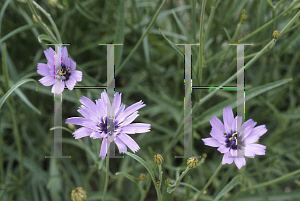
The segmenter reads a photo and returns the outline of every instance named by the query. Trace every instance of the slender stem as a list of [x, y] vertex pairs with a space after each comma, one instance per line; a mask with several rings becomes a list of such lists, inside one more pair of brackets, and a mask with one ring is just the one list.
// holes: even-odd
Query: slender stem
[[194, 201], [198, 199], [198, 197], [202, 195], [202, 194], [207, 188], [211, 183], [212, 181], [215, 177], [222, 167], [222, 162], [221, 162], [217, 169], [216, 169], [214, 173], [204, 187], [200, 192], [196, 193], [193, 200], [194, 200]]
[[154, 23], [159, 14], [167, 0], [164, 0], [155, 14], [151, 21], [146, 30], [137, 43], [129, 54], [119, 67], [116, 70], [115, 75], [117, 76], [120, 71], [125, 65], [131, 57], [133, 54], [137, 49], [146, 35], [147, 35], [150, 29]]
[[27, 1], [30, 8], [33, 14], [36, 18], [39, 23], [44, 30], [51, 39], [57, 43], [59, 43], [56, 38], [52, 32], [41, 20], [38, 16], [38, 15], [32, 4], [33, 0], [29, 0]]
[[161, 189], [159, 189], [157, 184], [154, 184], [156, 189], [158, 200], [158, 201], [162, 201], [162, 196], [160, 190]]
[[103, 193], [102, 201], [105, 201], [105, 198], [107, 190], [109, 177], [109, 155], [110, 151], [108, 148], [107, 153], [107, 155], [105, 159], [106, 161], [106, 175], [104, 188]]
[[145, 197], [145, 191], [142, 186], [141, 183], [142, 182], [139, 182], [138, 187], [141, 194], [141, 196], [140, 201], [144, 201]]
[[202, 2], [201, 15], [200, 22], [199, 41], [200, 45], [199, 50], [199, 72], [198, 76], [199, 86], [201, 86], [202, 80], [202, 76], [203, 60], [203, 53], [204, 49], [203, 32], [204, 16], [206, 1], [207, 0], [203, 0]]
[[292, 172], [288, 174], [284, 175], [280, 177], [267, 182], [266, 182], [256, 185], [250, 187], [242, 190], [242, 191], [246, 191], [250, 190], [255, 189], [266, 186], [271, 185], [286, 179], [300, 173], [300, 169], [297, 170]]
[[33, 3], [37, 8], [38, 9], [47, 17], [51, 24], [54, 30], [59, 43], [62, 43], [61, 37], [57, 27], [50, 14], [45, 11], [41, 6], [34, 1], [33, 2]]
[[158, 165], [159, 169], [158, 172], [159, 170], [159, 180], [160, 180], [159, 184], [158, 188], [159, 186], [159, 190], [161, 188], [162, 178], [162, 172], [163, 174], [161, 165]]
[[173, 185], [170, 184], [167, 186], [172, 187], [177, 187], [182, 179], [187, 173], [190, 169], [188, 165], [184, 172], [182, 172], [182, 174], [180, 176]]

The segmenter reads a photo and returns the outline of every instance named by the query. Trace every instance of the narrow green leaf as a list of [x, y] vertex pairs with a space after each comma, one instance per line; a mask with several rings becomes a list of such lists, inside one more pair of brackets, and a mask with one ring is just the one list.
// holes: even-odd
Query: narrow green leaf
[[160, 29], [159, 29], [162, 35], [173, 48], [183, 57], [181, 58], [184, 58], [184, 54], [180, 48], [174, 43], [166, 37]]
[[240, 177], [242, 176], [238, 175], [234, 177], [220, 192], [213, 201], [218, 201], [221, 197], [227, 193], [237, 185], [240, 184]]
[[115, 175], [122, 175], [128, 179], [135, 183], [137, 183], [137, 179], [133, 176], [127, 173], [123, 172], [116, 172]]
[[[216, 116], [221, 116], [222, 114], [223, 108], [231, 106], [233, 110], [233, 108], [237, 107], [235, 106], [241, 104], [243, 100], [238, 100], [237, 105], [236, 102], [236, 97], [232, 97], [234, 98], [229, 99], [218, 104], [213, 107], [206, 110], [197, 117], [195, 118], [195, 122], [197, 122], [195, 126], [195, 128], [208, 122], [214, 114]], [[275, 88], [283, 85], [293, 80], [290, 78], [286, 78], [288, 79], [285, 79], [270, 83], [260, 86], [252, 88], [245, 92], [245, 101], [248, 101], [257, 96]]]
[[37, 24], [34, 24], [30, 25], [25, 25], [14, 30], [10, 32], [6, 35], [0, 39], [0, 43], [4, 42], [4, 41], [13, 36], [19, 33], [24, 31], [35, 27], [39, 27], [39, 25]]
[[[125, 25], [125, 5], [124, 1], [120, 1], [119, 10], [119, 15], [116, 30], [114, 38], [114, 43], [124, 43], [124, 37], [125, 33], [124, 29]], [[122, 59], [123, 47], [124, 46], [115, 46], [115, 63], [116, 67], [119, 67], [120, 64]]]
[[143, 159], [136, 155], [132, 153], [126, 151], [122, 152], [130, 156], [136, 160], [142, 165], [146, 168], [149, 173], [154, 184], [154, 185], [156, 184], [156, 180], [153, 172], [151, 168]]
[[36, 80], [30, 78], [22, 80], [17, 83], [6, 93], [4, 95], [1, 99], [0, 102], [0, 110], [2, 106], [6, 100], [12, 93], [13, 92], [19, 87], [24, 84], [28, 82], [33, 81], [36, 83], [36, 91], [38, 88], [38, 84]]
[[35, 112], [40, 115], [42, 114], [40, 110], [37, 108], [31, 103], [20, 89], [16, 89], [15, 91], [16, 93], [25, 104]]
[[52, 38], [45, 34], [41, 34], [38, 36], [38, 40], [41, 44], [43, 40], [44, 41], [47, 41], [53, 44], [55, 44], [55, 43]]

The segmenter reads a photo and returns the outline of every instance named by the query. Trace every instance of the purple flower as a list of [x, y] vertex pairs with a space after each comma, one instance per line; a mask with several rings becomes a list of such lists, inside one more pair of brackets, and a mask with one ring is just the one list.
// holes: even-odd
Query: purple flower
[[[233, 113], [231, 107], [223, 108], [223, 118], [224, 124], [214, 115], [210, 121], [211, 126], [212, 124], [212, 129], [210, 134], [213, 138], [208, 138], [202, 139], [206, 145], [214, 147], [218, 147], [218, 151], [224, 154], [222, 164], [230, 164], [234, 161], [239, 169], [245, 165], [246, 163], [244, 156], [245, 156], [252, 158], [256, 155], [265, 155], [265, 150], [266, 146], [259, 144], [255, 143], [261, 136], [267, 132], [265, 125], [263, 125], [253, 128], [257, 124], [251, 118], [242, 125], [242, 117], [238, 116], [234, 119]], [[241, 132], [244, 129], [244, 135], [242, 139]], [[243, 156], [237, 155], [238, 152], [243, 154]]]
[[[74, 124], [84, 126], [74, 131], [73, 136], [77, 139], [87, 136], [89, 136], [94, 139], [99, 138], [103, 138], [99, 157], [105, 158], [107, 151], [111, 141], [114, 141], [118, 147], [120, 153], [127, 150], [127, 146], [134, 152], [138, 151], [140, 148], [138, 145], [128, 134], [142, 133], [149, 132], [151, 124], [139, 123], [132, 123], [139, 115], [137, 110], [145, 106], [141, 100], [125, 109], [125, 105], [121, 103], [121, 94], [117, 92], [115, 93], [113, 102], [114, 110], [113, 118], [108, 118], [109, 114], [107, 108], [109, 108], [110, 104], [106, 91], [101, 93], [101, 99], [96, 100], [96, 104], [88, 98], [84, 96], [81, 97], [80, 101], [83, 105], [77, 111], [82, 114], [85, 118], [79, 117], [74, 117], [66, 119], [66, 123], [70, 124]], [[111, 119], [113, 119], [113, 129], [109, 129]], [[109, 132], [112, 130], [114, 132]]]
[[59, 88], [62, 90], [56, 90], [60, 92], [61, 93], [64, 89], [65, 86], [67, 86], [69, 90], [72, 90], [77, 82], [82, 80], [82, 72], [77, 70], [73, 70], [76, 68], [76, 62], [75, 62], [69, 58], [68, 59], [68, 54], [66, 46], [61, 48], [61, 71], [59, 66], [54, 69], [55, 67], [55, 55], [56, 55], [55, 51], [51, 48], [48, 49], [44, 51], [44, 53], [48, 61], [47, 64], [42, 63], [38, 63], [37, 70], [38, 68], [37, 73], [38, 73], [43, 76], [45, 76], [38, 81], [45, 86], [49, 86], [53, 85], [52, 90], [51, 92], [55, 94], [55, 88], [61, 87]]

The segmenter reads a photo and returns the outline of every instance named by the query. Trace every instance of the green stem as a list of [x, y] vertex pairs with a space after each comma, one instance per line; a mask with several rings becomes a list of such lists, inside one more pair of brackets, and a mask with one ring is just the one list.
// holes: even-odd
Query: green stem
[[[50, 14], [45, 11], [41, 6], [34, 1], [33, 2], [33, 3], [37, 8], [38, 9], [47, 17], [51, 24], [54, 30], [59, 43], [62, 43], [61, 37], [57, 27]], [[38, 18], [37, 16], [36, 18]]]
[[300, 14], [300, 11], [298, 11], [298, 12], [286, 26], [282, 29], [280, 33], [281, 35], [285, 33], [290, 26], [296, 21]]
[[148, 33], [150, 29], [154, 23], [159, 14], [167, 0], [164, 0], [155, 14], [151, 21], [146, 30], [137, 43], [129, 54], [126, 58], [122, 63], [119, 68], [116, 69], [115, 75], [117, 76], [120, 71], [125, 65], [129, 60], [133, 54], [137, 49], [143, 40], [144, 38]]
[[33, 0], [29, 0], [27, 1], [31, 11], [32, 11], [33, 15], [34, 15], [41, 26], [50, 38], [57, 43], [59, 43], [54, 35], [50, 29], [46, 26], [45, 25], [38, 16], [38, 15], [34, 7], [33, 6], [32, 1], [33, 3]]
[[159, 174], [159, 180], [160, 180], [158, 188], [160, 189], [161, 188], [162, 178], [162, 172], [163, 174], [161, 165], [158, 165], [159, 169], [158, 168]]
[[286, 179], [300, 173], [300, 169], [299, 169], [295, 171], [280, 177], [267, 182], [263, 183], [253, 186], [250, 187], [243, 190], [241, 191], [246, 191], [250, 190], [255, 189], [266, 186], [271, 185]]
[[103, 193], [102, 201], [105, 201], [105, 198], [107, 190], [109, 177], [109, 157], [110, 149], [107, 150], [107, 155], [105, 159], [106, 161], [106, 172], [105, 183]]
[[207, 188], [211, 183], [212, 181], [216, 176], [222, 167], [222, 162], [221, 162], [217, 169], [216, 169], [214, 173], [204, 187], [200, 192], [196, 193], [193, 200], [194, 200], [194, 201], [198, 199], [198, 197], [202, 195], [202, 194]]
[[177, 187], [182, 179], [187, 173], [190, 169], [188, 165], [184, 172], [182, 172], [182, 174], [180, 176], [173, 185], [170, 184], [167, 186], [172, 187]]
[[204, 16], [206, 1], [207, 0], [203, 0], [202, 2], [201, 15], [200, 22], [199, 41], [200, 45], [199, 50], [199, 68], [198, 81], [199, 86], [201, 86], [202, 81], [202, 77], [203, 61], [203, 53], [204, 49], [203, 32]]
[[145, 191], [142, 186], [141, 183], [142, 182], [139, 182], [138, 187], [141, 194], [141, 196], [140, 201], [144, 201], [145, 197]]

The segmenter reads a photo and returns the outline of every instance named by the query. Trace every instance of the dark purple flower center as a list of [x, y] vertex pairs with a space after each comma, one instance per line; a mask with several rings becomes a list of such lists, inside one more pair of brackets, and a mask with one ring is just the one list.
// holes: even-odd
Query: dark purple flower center
[[107, 136], [107, 134], [112, 135], [114, 131], [115, 132], [118, 127], [119, 127], [117, 122], [112, 119], [114, 118], [107, 118], [107, 116], [103, 117], [101, 122], [99, 122], [97, 126], [99, 127], [101, 131], [105, 133]]
[[71, 74], [71, 69], [66, 66], [63, 64], [62, 63], [61, 70], [60, 75], [61, 75], [63, 80], [66, 81], [68, 81]]
[[235, 150], [237, 149], [239, 140], [238, 139], [238, 134], [240, 134], [236, 132], [232, 132], [230, 133], [224, 133], [224, 135], [226, 139], [225, 141], [226, 147], [230, 147], [230, 148]]

